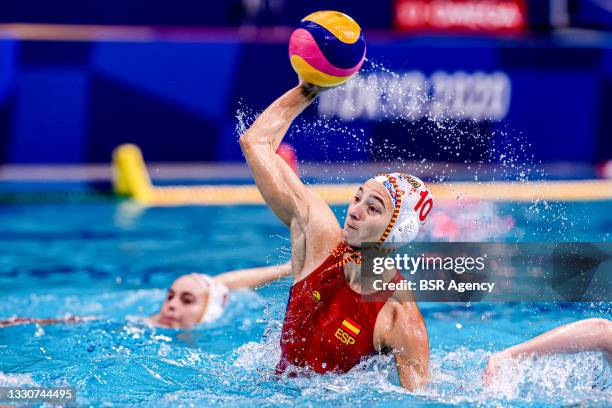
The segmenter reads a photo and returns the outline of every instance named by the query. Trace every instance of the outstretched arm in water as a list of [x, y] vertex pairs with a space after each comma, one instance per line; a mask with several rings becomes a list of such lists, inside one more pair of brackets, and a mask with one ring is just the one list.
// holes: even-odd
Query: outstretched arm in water
[[600, 351], [605, 352], [608, 358], [612, 358], [612, 321], [599, 318], [592, 318], [575, 322], [555, 328], [525, 342], [503, 350], [490, 357], [484, 372], [484, 381], [486, 386], [491, 384], [499, 368], [500, 363], [504, 360], [515, 358], [522, 355], [541, 355], [557, 353], [566, 353], [586, 351]]
[[72, 317], [60, 318], [32, 318], [16, 317], [9, 319], [0, 321], [0, 328], [17, 325], [24, 324], [28, 324], [33, 323], [41, 325], [59, 324], [76, 323], [95, 320], [99, 319], [95, 317], [84, 317], [70, 316]]

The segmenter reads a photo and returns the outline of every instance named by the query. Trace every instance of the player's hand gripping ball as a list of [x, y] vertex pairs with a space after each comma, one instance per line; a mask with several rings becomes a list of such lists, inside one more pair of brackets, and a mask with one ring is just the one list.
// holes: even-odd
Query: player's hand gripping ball
[[300, 26], [292, 32], [289, 43], [289, 55], [292, 67], [303, 81], [322, 87], [334, 87], [347, 81], [358, 72], [364, 61], [366, 52], [366, 43], [361, 29], [357, 22], [347, 15], [336, 11], [319, 11], [309, 15], [302, 20]]

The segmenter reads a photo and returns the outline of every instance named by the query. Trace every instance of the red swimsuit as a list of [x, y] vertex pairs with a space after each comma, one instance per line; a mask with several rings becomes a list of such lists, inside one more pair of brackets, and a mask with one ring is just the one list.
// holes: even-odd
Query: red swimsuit
[[[362, 295], [352, 290], [346, 280], [343, 270], [343, 254], [351, 251], [346, 244], [341, 244], [316, 270], [292, 287], [284, 321], [280, 344], [282, 353], [276, 372], [285, 372], [291, 365], [307, 368], [319, 373], [332, 372], [346, 372], [359, 363], [361, 359], [375, 352], [373, 341], [374, 328], [378, 314], [394, 291], [377, 292], [375, 301], [362, 301]], [[392, 280], [396, 282], [402, 278], [398, 272]]]

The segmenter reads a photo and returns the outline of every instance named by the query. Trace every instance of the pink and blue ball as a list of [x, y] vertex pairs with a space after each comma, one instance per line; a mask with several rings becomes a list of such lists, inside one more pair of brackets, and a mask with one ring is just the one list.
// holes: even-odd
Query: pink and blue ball
[[366, 42], [362, 31], [358, 24], [348, 15], [335, 11], [320, 11], [311, 14], [303, 19], [299, 27], [292, 33], [289, 43], [289, 56], [293, 68], [304, 81], [323, 87], [331, 87], [339, 85], [347, 81], [358, 72], [364, 61], [366, 52]]

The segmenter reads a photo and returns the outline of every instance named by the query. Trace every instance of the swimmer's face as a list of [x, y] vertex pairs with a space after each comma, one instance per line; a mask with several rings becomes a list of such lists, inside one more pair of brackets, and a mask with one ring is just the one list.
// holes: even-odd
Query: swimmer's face
[[344, 238], [348, 244], [355, 247], [359, 247], [365, 242], [377, 242], [389, 224], [394, 210], [391, 198], [384, 186], [374, 180], [370, 179], [359, 188], [348, 208], [343, 232]]
[[203, 314], [208, 298], [208, 293], [196, 279], [188, 275], [185, 275], [175, 280], [168, 292], [157, 319], [158, 324], [165, 327], [176, 328], [186, 328], [198, 323], [200, 318]]

